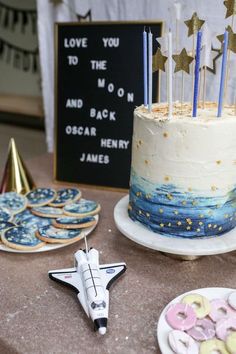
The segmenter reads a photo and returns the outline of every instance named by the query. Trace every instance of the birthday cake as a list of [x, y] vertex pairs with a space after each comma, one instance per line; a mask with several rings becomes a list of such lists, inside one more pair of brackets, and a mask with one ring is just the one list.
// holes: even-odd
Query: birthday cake
[[128, 210], [130, 218], [141, 223], [152, 231], [171, 236], [196, 237], [220, 235], [234, 228], [236, 224], [236, 117], [233, 107], [225, 107], [221, 118], [216, 117], [217, 108], [215, 103], [207, 103], [204, 109], [198, 109], [198, 118], [192, 118], [190, 105], [174, 105], [173, 117], [168, 118], [167, 104], [154, 104], [150, 113], [143, 105], [134, 110], [134, 124], [132, 148], [132, 157], [129, 202]]

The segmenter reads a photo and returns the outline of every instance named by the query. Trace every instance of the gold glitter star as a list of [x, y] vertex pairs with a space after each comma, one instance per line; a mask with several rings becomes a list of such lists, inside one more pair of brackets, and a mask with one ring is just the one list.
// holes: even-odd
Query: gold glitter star
[[236, 1], [234, 0], [225, 0], [224, 3], [224, 4], [227, 9], [226, 15], [225, 18], [227, 18], [231, 16], [236, 14]]
[[[225, 29], [227, 30], [229, 34], [228, 39], [228, 49], [235, 53], [236, 53], [236, 33], [234, 33], [231, 27], [232, 26], [229, 26]], [[221, 43], [223, 45], [224, 38], [224, 34], [220, 35], [218, 35], [217, 38]]]
[[186, 49], [184, 48], [179, 55], [173, 55], [172, 57], [176, 64], [175, 69], [175, 73], [182, 70], [189, 74], [190, 73], [190, 69], [189, 67], [192, 62], [194, 59], [193, 57], [189, 56], [188, 55]]
[[153, 59], [153, 64], [152, 71], [155, 72], [159, 70], [163, 70], [161, 71], [165, 72], [165, 64], [167, 60], [167, 56], [162, 55], [160, 48], [158, 48], [156, 53], [154, 54]]
[[184, 22], [188, 28], [188, 37], [189, 37], [194, 34], [201, 29], [202, 25], [206, 22], [203, 20], [199, 19], [199, 18], [196, 12], [194, 14], [193, 12], [192, 18], [189, 20], [184, 21]]

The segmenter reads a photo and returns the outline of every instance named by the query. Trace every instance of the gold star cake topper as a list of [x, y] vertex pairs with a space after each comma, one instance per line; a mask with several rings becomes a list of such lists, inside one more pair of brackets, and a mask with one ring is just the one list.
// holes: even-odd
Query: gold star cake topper
[[224, 4], [227, 9], [226, 15], [225, 18], [227, 18], [231, 16], [236, 14], [236, 1], [234, 0], [225, 0], [224, 3]]
[[[236, 53], [236, 32], [235, 34], [230, 26], [229, 26], [225, 29], [227, 30], [229, 34], [228, 39], [228, 49], [235, 53]], [[220, 35], [218, 35], [217, 38], [221, 43], [223, 45], [224, 38], [224, 34]]]
[[193, 57], [189, 56], [188, 55], [186, 49], [182, 49], [181, 53], [177, 55], [173, 55], [172, 57], [176, 64], [175, 69], [175, 73], [182, 70], [189, 74], [190, 73], [190, 69], [189, 67], [192, 62], [194, 59]]
[[188, 20], [184, 21], [184, 22], [188, 28], [188, 37], [192, 36], [195, 33], [200, 30], [202, 26], [205, 22], [205, 21], [199, 18], [196, 12], [194, 12], [190, 20]]
[[163, 70], [161, 71], [165, 72], [165, 64], [167, 60], [167, 56], [164, 56], [161, 51], [159, 47], [157, 50], [157, 51], [153, 57], [153, 64], [152, 71], [155, 72], [159, 70]]

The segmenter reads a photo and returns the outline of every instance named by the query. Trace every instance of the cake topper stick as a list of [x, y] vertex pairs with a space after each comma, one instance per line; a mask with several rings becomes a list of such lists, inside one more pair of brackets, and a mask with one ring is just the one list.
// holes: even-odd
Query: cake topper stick
[[[158, 48], [157, 51], [153, 57], [152, 72], [160, 71], [159, 72], [159, 79], [161, 82], [161, 71], [165, 72], [165, 64], [167, 60], [167, 56], [164, 56], [162, 53], [160, 48]], [[159, 102], [160, 100], [160, 92], [159, 94]]]
[[[194, 36], [193, 37], [193, 42], [192, 55], [195, 55], [193, 54], [195, 51], [195, 35], [201, 28], [205, 22], [205, 21], [199, 18], [196, 12], [194, 12], [190, 20], [188, 20], [184, 21], [184, 22], [188, 28], [188, 37]], [[192, 88], [194, 88], [194, 70], [192, 70]], [[192, 67], [193, 69], [193, 66]]]
[[[175, 52], [178, 53], [179, 49], [179, 35], [180, 31], [179, 30], [179, 26], [181, 18], [181, 15], [182, 5], [180, 2], [176, 1], [175, 0], [173, 7], [174, 7], [176, 23], [175, 24], [176, 35], [175, 40]], [[177, 74], [174, 79], [174, 99], [176, 102], [177, 98]]]
[[153, 42], [153, 36], [150, 28], [149, 27], [148, 40], [148, 80], [148, 111], [151, 112], [152, 108], [152, 59], [153, 45], [152, 40]]
[[193, 107], [193, 112], [192, 116], [195, 117], [197, 116], [198, 97], [199, 91], [199, 76], [200, 62], [201, 46], [202, 32], [198, 31], [197, 38], [196, 58], [195, 61], [195, 72], [194, 76], [195, 76], [194, 86], [194, 90]]
[[190, 69], [189, 67], [192, 62], [194, 59], [194, 58], [190, 56], [189, 57], [185, 48], [183, 48], [180, 54], [176, 55], [178, 54], [173, 55], [172, 57], [176, 64], [175, 68], [174, 73], [176, 73], [182, 70], [182, 79], [181, 98], [181, 112], [182, 110], [184, 94], [184, 73], [185, 71], [188, 75], [190, 73]]
[[147, 33], [144, 26], [143, 37], [143, 66], [144, 84], [144, 105], [146, 108], [147, 104], [147, 95], [148, 87], [147, 80]]
[[222, 63], [221, 70], [220, 88], [219, 95], [218, 106], [218, 110], [217, 117], [221, 117], [222, 115], [223, 102], [224, 96], [225, 78], [226, 71], [227, 57], [228, 40], [229, 34], [227, 30], [226, 30], [224, 34], [223, 51]]
[[172, 65], [172, 34], [170, 30], [169, 29], [168, 38], [168, 117], [171, 118], [173, 114], [173, 83], [172, 78], [173, 77], [172, 70], [173, 72]]

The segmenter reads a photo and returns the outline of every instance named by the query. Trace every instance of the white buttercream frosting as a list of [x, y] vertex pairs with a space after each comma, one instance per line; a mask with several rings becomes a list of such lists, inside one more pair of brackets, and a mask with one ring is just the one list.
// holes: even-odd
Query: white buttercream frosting
[[221, 118], [217, 118], [217, 106], [213, 103], [207, 103], [205, 109], [198, 108], [198, 118], [192, 118], [190, 106], [185, 104], [182, 108], [180, 104], [176, 104], [174, 108], [174, 113], [172, 118], [168, 118], [168, 112], [166, 104], [154, 104], [152, 112], [149, 113], [147, 109], [143, 106], [136, 108], [134, 112], [134, 120], [132, 154], [132, 168], [138, 176], [155, 184], [172, 184], [184, 190], [195, 190], [204, 195], [223, 195], [232, 189], [236, 182], [236, 117], [233, 107], [226, 107]]

